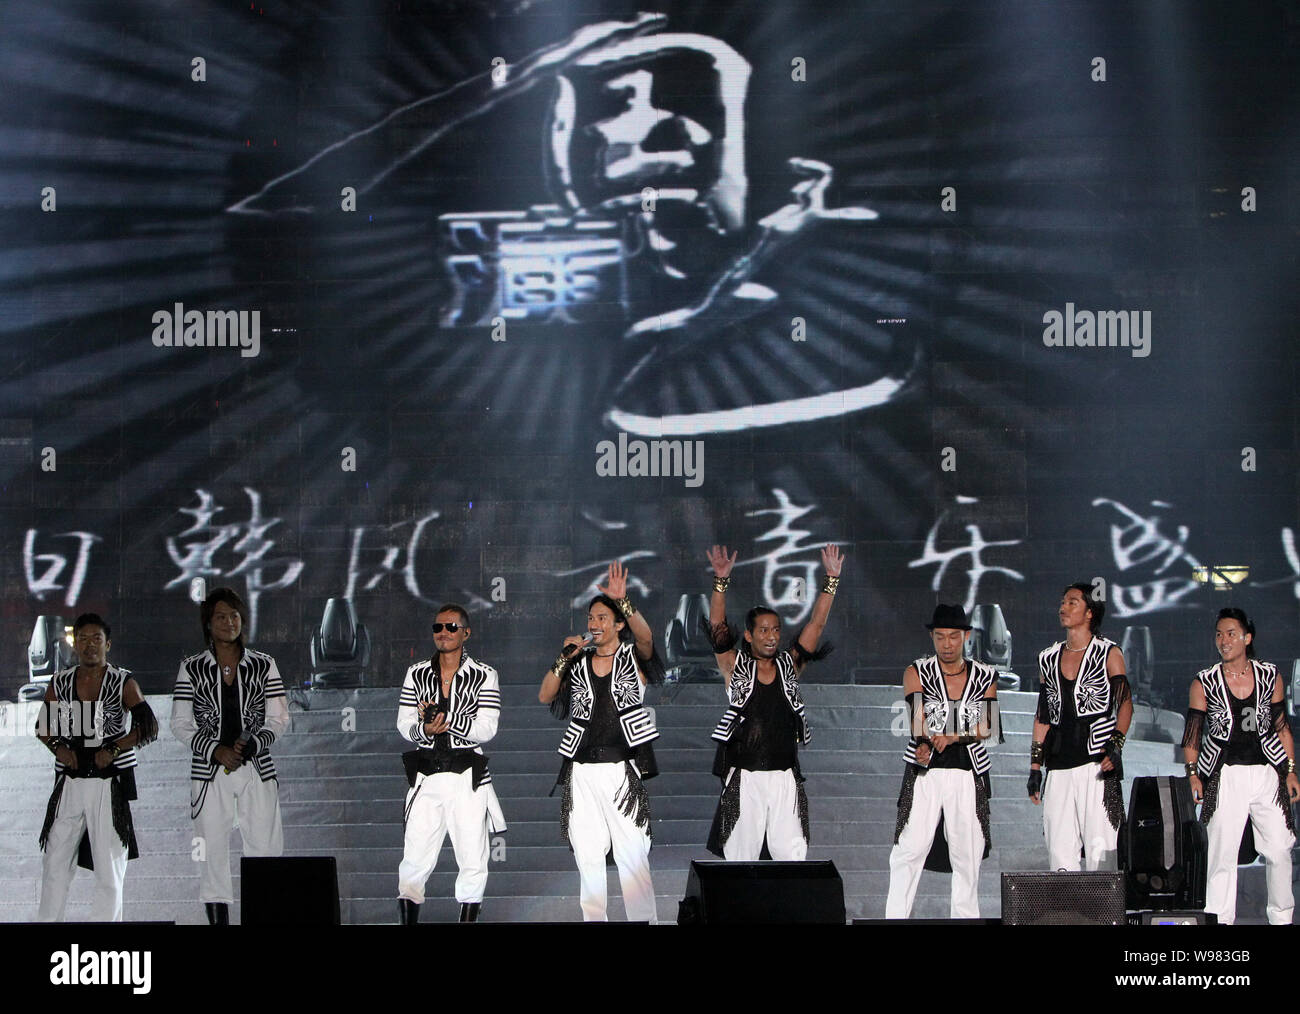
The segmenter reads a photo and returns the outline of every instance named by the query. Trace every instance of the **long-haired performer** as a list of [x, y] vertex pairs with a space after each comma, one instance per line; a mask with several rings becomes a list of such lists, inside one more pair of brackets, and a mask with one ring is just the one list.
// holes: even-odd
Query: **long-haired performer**
[[950, 918], [979, 918], [978, 877], [981, 861], [988, 856], [991, 845], [989, 796], [991, 763], [983, 742], [993, 734], [993, 706], [997, 690], [997, 668], [964, 658], [964, 647], [972, 629], [962, 606], [938, 604], [928, 626], [935, 653], [915, 661], [905, 670], [903, 685], [911, 719], [911, 735], [905, 754], [906, 767], [899, 799], [895, 844], [890, 855], [890, 883], [886, 906], [886, 918], [909, 918], [923, 868], [951, 873]]
[[[78, 865], [94, 871], [96, 883], [90, 916], [91, 921], [122, 921], [124, 879], [128, 860], [139, 855], [128, 801], [136, 799], [135, 747], [152, 742], [157, 736], [157, 721], [129, 671], [107, 663], [111, 634], [110, 625], [94, 612], [76, 618], [73, 629], [78, 665], [55, 675], [49, 682], [36, 733], [55, 756], [55, 781], [39, 840], [44, 853], [38, 918], [42, 921], [62, 920], [68, 892]], [[126, 716], [129, 711], [131, 731], [126, 733]]]
[[[1035, 804], [1044, 805], [1044, 826], [1051, 870], [1079, 871], [1081, 850], [1089, 871], [1114, 861], [1118, 830], [1123, 821], [1121, 752], [1132, 718], [1133, 708], [1123, 655], [1116, 643], [1098, 635], [1105, 610], [1104, 603], [1091, 598], [1091, 586], [1082, 581], [1065, 588], [1057, 613], [1067, 638], [1042, 651], [1039, 657], [1041, 687], [1033, 734], [1028, 794]], [[1041, 770], [1044, 763], [1049, 772], [1044, 783]]]
[[501, 711], [497, 670], [471, 657], [463, 648], [471, 633], [467, 611], [457, 603], [440, 606], [432, 625], [436, 651], [432, 658], [412, 665], [406, 673], [399, 700], [397, 730], [417, 748], [402, 755], [410, 788], [405, 801], [404, 853], [398, 872], [399, 907], [402, 924], [416, 925], [425, 895], [425, 884], [436, 863], [445, 836], [449, 835], [459, 871], [455, 888], [461, 922], [477, 922], [488, 878], [491, 835], [507, 830], [481, 746], [495, 736]]
[[543, 678], [538, 699], [569, 722], [558, 751], [564, 759], [556, 786], [562, 788], [561, 829], [574, 854], [580, 877], [580, 903], [585, 921], [604, 921], [607, 917], [606, 854], [612, 851], [619, 875], [628, 920], [656, 922], [656, 906], [648, 859], [652, 839], [649, 796], [642, 782], [658, 773], [650, 743], [658, 736], [652, 713], [644, 706], [644, 685], [663, 682], [663, 667], [655, 652], [650, 627], [626, 595], [627, 571], [618, 561], [610, 564], [606, 583], [589, 603], [586, 637], [567, 636], [561, 654]]
[[805, 663], [825, 656], [830, 647], [817, 648], [838, 586], [844, 558], [838, 548], [828, 544], [821, 552], [826, 576], [808, 622], [788, 648], [781, 649], [781, 621], [776, 611], [761, 606], [748, 611], [742, 643], [727, 624], [725, 596], [737, 555], [715, 545], [707, 554], [715, 575], [710, 603], [710, 629], [715, 656], [726, 681], [728, 707], [712, 735], [718, 744], [713, 772], [724, 783], [707, 848], [727, 860], [758, 860], [765, 838], [773, 860], [805, 860], [809, 838], [808, 806], [798, 762], [798, 746], [809, 742], [810, 732], [799, 687], [799, 675]]
[[1230, 607], [1219, 611], [1214, 638], [1221, 662], [1198, 673], [1190, 686], [1189, 707], [1183, 741], [1187, 774], [1196, 802], [1202, 802], [1201, 820], [1207, 827], [1209, 845], [1206, 910], [1216, 914], [1220, 923], [1235, 922], [1239, 850], [1252, 862], [1256, 851], [1266, 862], [1267, 916], [1271, 924], [1291, 924], [1294, 906], [1291, 848], [1296, 838], [1291, 803], [1300, 800], [1300, 783], [1295, 770], [1293, 738], [1286, 719], [1283, 684], [1274, 665], [1255, 660], [1255, 627], [1242, 609]]
[[283, 852], [283, 836], [276, 770], [268, 749], [291, 725], [281, 674], [272, 656], [244, 647], [242, 632], [248, 609], [236, 591], [225, 587], [212, 590], [200, 606], [200, 622], [208, 649], [181, 662], [173, 697], [171, 728], [176, 739], [191, 748], [191, 816], [204, 849], [200, 869], [200, 895], [210, 924], [227, 925], [233, 894], [228, 838], [237, 821], [246, 856], [280, 856]]

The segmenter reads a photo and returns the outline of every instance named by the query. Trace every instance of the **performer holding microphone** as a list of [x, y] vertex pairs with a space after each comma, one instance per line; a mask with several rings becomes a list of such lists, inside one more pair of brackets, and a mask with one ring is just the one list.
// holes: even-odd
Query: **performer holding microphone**
[[619, 875], [628, 920], [656, 922], [655, 896], [648, 861], [652, 838], [649, 798], [643, 782], [657, 773], [651, 742], [658, 736], [652, 713], [644, 705], [644, 685], [663, 682], [663, 667], [654, 650], [651, 628], [627, 596], [627, 570], [617, 561], [609, 565], [607, 582], [589, 604], [586, 637], [566, 637], [562, 652], [543, 678], [538, 699], [569, 722], [558, 751], [564, 759], [556, 786], [562, 788], [561, 831], [573, 851], [580, 876], [580, 903], [585, 921], [607, 920], [606, 854], [612, 850]]

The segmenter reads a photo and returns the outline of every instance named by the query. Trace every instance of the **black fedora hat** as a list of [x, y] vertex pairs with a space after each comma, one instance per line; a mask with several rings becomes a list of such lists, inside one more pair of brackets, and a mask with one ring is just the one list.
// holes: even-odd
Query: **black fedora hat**
[[949, 605], [940, 603], [936, 606], [931, 623], [926, 625], [926, 629], [933, 631], [937, 628], [950, 629], [971, 630], [972, 628], [968, 622], [964, 608], [958, 605]]

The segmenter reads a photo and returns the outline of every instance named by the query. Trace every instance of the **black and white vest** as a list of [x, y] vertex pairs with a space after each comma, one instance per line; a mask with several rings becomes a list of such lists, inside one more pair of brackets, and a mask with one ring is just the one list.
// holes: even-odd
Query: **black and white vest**
[[[221, 669], [211, 651], [205, 651], [182, 661], [172, 700], [190, 702], [196, 729], [192, 742], [191, 778], [209, 783], [215, 776], [220, 765], [205, 758], [220, 740], [222, 721]], [[237, 668], [236, 682], [240, 705], [241, 729], [257, 740], [257, 751], [253, 761], [263, 782], [276, 779], [276, 769], [268, 749], [275, 737], [274, 731], [265, 728], [267, 699], [286, 696], [278, 670], [272, 656], [246, 648]]]
[[[1206, 703], [1206, 718], [1197, 763], [1198, 774], [1204, 779], [1210, 778], [1220, 766], [1223, 752], [1233, 731], [1233, 717], [1229, 691], [1220, 663], [1210, 668], [1199, 672], [1196, 677], [1203, 689]], [[1263, 754], [1271, 764], [1280, 768], [1287, 762], [1286, 752], [1272, 722], [1273, 697], [1276, 690], [1277, 670], [1273, 664], [1251, 660], [1254, 675], [1257, 716], [1257, 729]]]
[[[729, 706], [712, 733], [712, 739], [722, 743], [729, 742], [744, 720], [743, 711], [753, 692], [757, 674], [757, 660], [745, 651], [738, 651], [730, 681], [727, 688]], [[797, 667], [789, 650], [778, 653], [773, 659], [785, 699], [798, 722], [798, 743], [806, 746], [811, 740], [811, 728], [806, 718], [804, 703], [800, 692]]]
[[[622, 736], [627, 746], [633, 748], [652, 741], [658, 737], [653, 716], [644, 705], [644, 687], [641, 681], [633, 641], [621, 642], [614, 656], [611, 674], [600, 682], [608, 684], [608, 691], [612, 696]], [[595, 699], [596, 686], [590, 668], [591, 652], [582, 652], [581, 657], [570, 666], [568, 676], [570, 684], [570, 720], [558, 749], [562, 757], [572, 760], [576, 755], [590, 720]]]
[[[913, 661], [921, 682], [926, 737], [951, 734], [953, 729], [968, 729], [977, 727], [986, 721], [985, 694], [996, 683], [998, 671], [995, 666], [968, 660], [969, 674], [960, 699], [955, 704], [960, 713], [950, 728], [950, 711], [953, 705], [949, 698], [946, 683], [937, 656], [933, 655]], [[965, 745], [970, 757], [974, 774], [978, 777], [990, 771], [991, 763], [986, 747], [981, 740]], [[913, 736], [909, 740], [904, 754], [908, 764], [918, 764], [916, 757], [917, 738]]]
[[[453, 749], [472, 749], [479, 753], [483, 752], [478, 741], [469, 738], [471, 727], [480, 709], [501, 709], [497, 670], [465, 653], [453, 679], [448, 706], [448, 714], [450, 744]], [[420, 700], [441, 703], [441, 676], [432, 660], [426, 660], [409, 667], [399, 699], [399, 706], [417, 708]], [[411, 731], [411, 742], [420, 747], [434, 747], [436, 737], [424, 734], [423, 724], [418, 717]]]
[[[1087, 751], [1091, 754], [1102, 754], [1106, 742], [1116, 728], [1116, 718], [1112, 704], [1111, 680], [1107, 672], [1107, 658], [1115, 643], [1103, 637], [1094, 636], [1085, 649], [1073, 687], [1075, 711], [1079, 721], [1090, 721]], [[1062, 711], [1062, 681], [1060, 662], [1065, 642], [1061, 641], [1042, 651], [1039, 656], [1040, 678], [1047, 703], [1048, 725], [1060, 726]]]
[[[80, 714], [73, 716], [73, 728], [80, 728], [87, 748], [97, 749], [126, 733], [126, 709], [123, 702], [123, 694], [126, 681], [131, 677], [131, 671], [108, 664], [106, 668], [98, 699], [94, 702], [80, 702], [76, 694], [75, 679], [77, 666], [55, 674], [51, 679], [57, 707], [78, 708]], [[137, 766], [136, 750], [132, 747], [121, 752], [111, 765], [114, 770], [123, 771]], [[64, 766], [55, 760], [56, 775], [64, 772]]]

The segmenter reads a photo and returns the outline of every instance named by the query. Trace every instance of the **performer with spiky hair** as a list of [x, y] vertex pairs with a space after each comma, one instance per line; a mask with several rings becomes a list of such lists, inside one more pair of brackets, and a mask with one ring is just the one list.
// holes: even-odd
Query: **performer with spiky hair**
[[[134, 748], [152, 742], [157, 736], [157, 720], [129, 671], [107, 663], [112, 628], [98, 613], [84, 613], [74, 621], [73, 636], [79, 664], [51, 677], [35, 734], [55, 756], [55, 782], [39, 839], [43, 853], [39, 921], [61, 921], [77, 865], [94, 871], [96, 883], [90, 915], [91, 921], [121, 921], [123, 916], [123, 885], [128, 860], [139, 857], [129, 803], [137, 798], [134, 771], [137, 764]], [[128, 711], [131, 728], [126, 730]]]
[[1237, 869], [1239, 861], [1251, 862], [1258, 853], [1266, 862], [1267, 916], [1271, 924], [1290, 925], [1294, 907], [1291, 848], [1296, 839], [1291, 803], [1300, 800], [1300, 780], [1296, 775], [1294, 743], [1286, 718], [1285, 689], [1274, 665], [1255, 659], [1255, 627], [1243, 610], [1231, 607], [1219, 611], [1214, 638], [1221, 662], [1197, 674], [1190, 687], [1189, 706], [1183, 742], [1186, 769], [1195, 800], [1202, 803], [1201, 820], [1208, 832], [1206, 911], [1215, 912], [1220, 923], [1232, 924], [1236, 917]]
[[[1090, 584], [1081, 581], [1064, 589], [1057, 614], [1067, 637], [1039, 654], [1041, 687], [1031, 746], [1031, 771], [1026, 790], [1034, 803], [1044, 805], [1044, 823], [1050, 870], [1079, 871], [1082, 855], [1088, 871], [1114, 862], [1118, 831], [1124, 820], [1121, 753], [1134, 710], [1123, 655], [1118, 645], [1098, 634], [1105, 611], [1104, 603], [1092, 597]], [[1049, 771], [1045, 782], [1041, 774], [1044, 764]]]
[[271, 656], [245, 647], [242, 637], [248, 609], [233, 588], [216, 588], [200, 604], [200, 622], [208, 649], [181, 662], [173, 697], [171, 728], [176, 739], [191, 749], [191, 816], [205, 852], [199, 866], [200, 894], [210, 925], [228, 925], [233, 895], [229, 843], [230, 831], [239, 826], [245, 856], [278, 856], [283, 854], [283, 833], [276, 769], [268, 748], [289, 729], [290, 719], [285, 692], [276, 662]]
[[808, 622], [789, 646], [781, 648], [782, 623], [777, 612], [761, 606], [748, 611], [743, 640], [739, 642], [726, 620], [726, 594], [737, 555], [723, 546], [712, 546], [707, 555], [714, 572], [709, 621], [715, 656], [726, 683], [728, 707], [712, 735], [718, 743], [713, 773], [721, 779], [723, 787], [708, 842], [709, 851], [728, 860], [758, 860], [765, 840], [773, 860], [805, 860], [809, 841], [808, 805], [798, 761], [798, 746], [809, 742], [810, 732], [799, 687], [799, 676], [806, 663], [824, 657], [830, 649], [819, 645], [839, 582], [844, 559], [838, 547], [827, 545], [821, 553], [826, 576]]
[[656, 922], [656, 903], [648, 860], [652, 839], [649, 797], [643, 782], [658, 773], [651, 744], [658, 735], [652, 714], [644, 705], [645, 685], [663, 681], [663, 667], [655, 651], [650, 627], [627, 596], [627, 570], [617, 561], [609, 565], [607, 582], [587, 608], [587, 637], [567, 636], [562, 652], [544, 676], [538, 698], [569, 723], [558, 751], [564, 759], [556, 787], [562, 789], [561, 830], [575, 856], [580, 876], [580, 903], [585, 921], [607, 920], [606, 854], [612, 851], [619, 874], [628, 921]]

